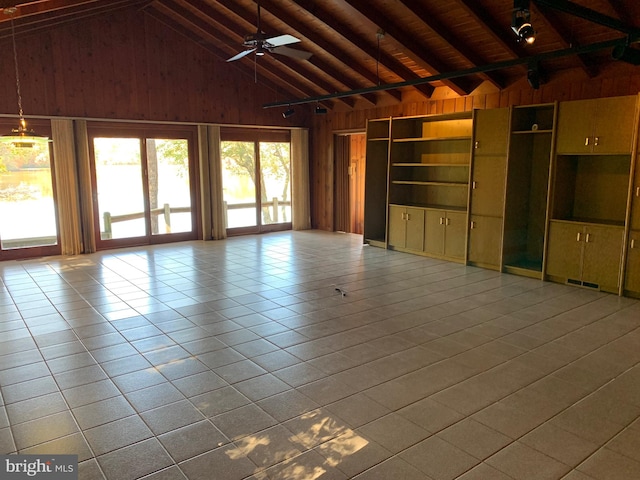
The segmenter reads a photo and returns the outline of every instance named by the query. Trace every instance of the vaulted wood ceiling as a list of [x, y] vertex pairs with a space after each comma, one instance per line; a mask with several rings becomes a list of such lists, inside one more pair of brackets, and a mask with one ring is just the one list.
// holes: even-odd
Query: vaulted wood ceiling
[[[269, 34], [290, 34], [302, 40], [290, 47], [312, 53], [308, 61], [271, 53], [257, 58], [253, 53], [226, 65], [231, 69], [239, 69], [265, 86], [279, 92], [279, 96], [294, 99], [314, 98], [346, 91], [357, 91], [361, 93], [322, 102], [327, 106], [354, 107], [357, 101], [368, 105], [402, 101], [403, 91], [429, 98], [437, 87], [449, 89], [451, 95], [467, 95], [483, 83], [502, 90], [525, 76], [530, 65], [525, 59], [539, 58], [541, 71], [550, 79], [563, 69], [580, 69], [585, 76], [595, 76], [611, 58], [611, 48], [555, 57], [549, 53], [626, 38], [626, 33], [559, 8], [563, 5], [583, 7], [618, 21], [632, 29], [640, 27], [640, 3], [636, 0], [558, 0], [554, 3], [530, 0], [531, 21], [538, 35], [534, 45], [519, 44], [510, 28], [513, 0], [261, 0], [261, 30]], [[1, 7], [19, 6], [13, 15], [16, 34], [21, 35], [79, 21], [94, 15], [116, 14], [119, 9], [135, 7], [188, 37], [224, 61], [244, 50], [243, 37], [256, 32], [257, 6], [254, 0], [56, 0], [21, 1], [0, 0]], [[10, 35], [9, 15], [0, 15], [0, 38]], [[377, 87], [404, 82], [407, 86], [382, 90]], [[439, 75], [440, 79], [424, 83], [420, 80]], [[461, 76], [452, 72], [468, 72]]]

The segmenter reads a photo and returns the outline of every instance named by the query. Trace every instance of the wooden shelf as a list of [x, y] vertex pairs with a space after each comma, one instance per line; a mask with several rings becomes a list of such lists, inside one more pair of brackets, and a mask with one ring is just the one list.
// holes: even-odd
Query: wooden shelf
[[548, 134], [553, 132], [553, 130], [549, 129], [539, 130], [541, 129], [537, 130], [526, 130], [512, 131], [511, 134], [516, 135], [537, 134]]
[[368, 138], [367, 141], [376, 142], [387, 141], [388, 143], [389, 139], [388, 137], [380, 137], [378, 138]]
[[407, 162], [402, 163], [393, 163], [392, 166], [397, 167], [441, 167], [445, 168], [456, 167], [462, 167], [469, 168], [470, 164], [458, 163], [452, 163], [448, 164], [442, 163], [427, 163]]
[[432, 186], [436, 186], [459, 187], [468, 187], [469, 184], [465, 182], [445, 182], [423, 181], [411, 181], [399, 180], [395, 180], [390, 183], [401, 185], [413, 185]]
[[450, 137], [424, 137], [394, 138], [393, 142], [401, 143], [406, 142], [435, 142], [452, 141], [467, 140], [471, 140], [471, 136], [454, 136]]

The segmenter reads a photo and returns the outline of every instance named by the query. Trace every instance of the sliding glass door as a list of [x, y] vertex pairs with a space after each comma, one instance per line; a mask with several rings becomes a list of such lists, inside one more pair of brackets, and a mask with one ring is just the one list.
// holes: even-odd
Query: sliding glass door
[[93, 162], [94, 204], [96, 239], [97, 248], [178, 241], [197, 238], [197, 224], [193, 150], [192, 132], [120, 130], [116, 132], [99, 128], [90, 130], [90, 145]]
[[290, 163], [290, 144], [288, 132], [236, 131], [230, 129], [224, 131], [221, 144], [223, 177], [223, 194], [227, 231], [230, 235], [291, 229], [291, 186]]
[[[9, 137], [0, 137], [0, 260], [59, 254], [60, 248], [53, 178], [53, 165], [51, 151], [51, 144], [47, 138], [41, 138], [31, 142], [16, 142]], [[50, 135], [49, 123], [30, 122], [29, 127], [35, 129], [39, 134]], [[16, 126], [2, 122], [0, 128], [5, 132]]]

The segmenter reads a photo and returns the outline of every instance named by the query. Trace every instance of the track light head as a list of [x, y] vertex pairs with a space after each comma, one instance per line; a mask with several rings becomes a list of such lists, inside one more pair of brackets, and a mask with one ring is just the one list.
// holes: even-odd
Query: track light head
[[535, 37], [536, 33], [530, 21], [529, 0], [514, 0], [514, 7], [512, 15], [512, 20], [511, 27], [516, 35], [519, 42], [524, 42], [528, 44], [533, 44], [535, 41]]
[[632, 65], [640, 65], [640, 50], [631, 47], [627, 45], [619, 45], [613, 48], [612, 54], [612, 58], [616, 60], [620, 60], [624, 62], [628, 63]]
[[315, 109], [315, 114], [321, 115], [323, 114], [327, 114], [328, 111], [327, 108], [323, 107], [322, 106], [318, 104]]
[[295, 114], [295, 110], [293, 108], [289, 108], [284, 112], [282, 114], [283, 118], [288, 118], [294, 115]]
[[541, 82], [540, 73], [538, 69], [536, 68], [530, 68], [527, 73], [527, 80], [529, 84], [532, 88], [536, 90], [540, 88]]

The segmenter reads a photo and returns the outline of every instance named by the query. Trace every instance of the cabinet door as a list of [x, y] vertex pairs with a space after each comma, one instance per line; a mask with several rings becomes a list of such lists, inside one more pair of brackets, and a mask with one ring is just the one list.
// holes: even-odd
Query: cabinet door
[[471, 213], [479, 215], [502, 216], [504, 208], [506, 170], [506, 156], [479, 156], [474, 158], [471, 188]]
[[440, 255], [444, 254], [444, 244], [445, 212], [434, 210], [425, 210], [425, 218], [424, 251], [431, 254]]
[[466, 245], [467, 219], [467, 214], [458, 212], [446, 212], [445, 225], [445, 234], [444, 255], [448, 257], [462, 259], [465, 257]]
[[546, 274], [569, 279], [580, 280], [581, 278], [582, 251], [584, 234], [584, 227], [580, 224], [576, 224], [557, 222], [551, 221], [549, 227], [548, 248], [547, 255]]
[[627, 291], [631, 291], [640, 294], [640, 231], [631, 231], [630, 236], [627, 254], [627, 258], [624, 289]]
[[623, 239], [624, 230], [620, 227], [592, 226], [587, 226], [585, 230], [584, 243], [584, 253], [583, 262], [582, 281], [599, 285], [602, 288], [609, 291], [617, 291], [619, 284]]
[[590, 153], [592, 149], [593, 124], [596, 113], [597, 100], [580, 100], [576, 101], [560, 102], [558, 109], [558, 116], [556, 140], [556, 150], [558, 154], [573, 153]]
[[636, 112], [636, 96], [616, 97], [599, 99], [593, 135], [594, 153], [609, 154], [627, 154], [632, 152], [633, 129]]
[[495, 109], [476, 110], [475, 114], [474, 155], [506, 155], [508, 143], [509, 125], [509, 108], [499, 108]]
[[405, 248], [418, 251], [423, 251], [424, 241], [424, 209], [414, 208], [406, 208], [406, 233]]
[[636, 172], [637, 179], [632, 192], [631, 218], [630, 225], [631, 229], [640, 230], [640, 161], [639, 161]]
[[389, 208], [389, 224], [388, 245], [403, 248], [405, 247], [406, 237], [406, 224], [405, 215], [406, 211], [405, 207], [391, 206]]
[[469, 236], [468, 261], [476, 264], [500, 267], [500, 249], [502, 241], [503, 218], [499, 217], [491, 217], [472, 215]]

